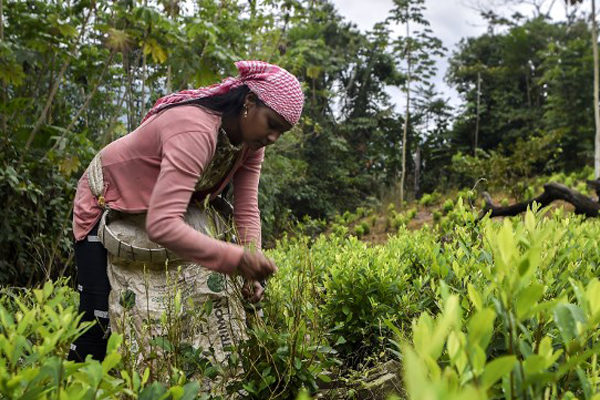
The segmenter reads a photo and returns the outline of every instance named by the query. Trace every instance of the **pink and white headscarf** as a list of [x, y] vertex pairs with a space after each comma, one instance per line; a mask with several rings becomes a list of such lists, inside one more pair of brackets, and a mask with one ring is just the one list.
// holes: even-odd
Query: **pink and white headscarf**
[[303, 108], [304, 96], [298, 79], [293, 75], [281, 67], [261, 61], [239, 61], [235, 63], [240, 74], [236, 77], [228, 77], [221, 82], [207, 87], [203, 87], [193, 90], [186, 90], [167, 95], [159, 99], [145, 117], [142, 122], [168, 105], [226, 93], [231, 90], [244, 84], [248, 86], [250, 90], [256, 94], [260, 100], [279, 114], [293, 126], [298, 122]]

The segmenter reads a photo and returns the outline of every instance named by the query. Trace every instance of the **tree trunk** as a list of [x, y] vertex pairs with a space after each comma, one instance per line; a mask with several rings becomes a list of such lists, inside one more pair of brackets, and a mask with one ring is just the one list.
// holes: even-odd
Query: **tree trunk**
[[133, 130], [134, 120], [134, 116], [133, 91], [132, 87], [133, 85], [132, 78], [131, 65], [129, 61], [130, 52], [123, 52], [123, 64], [126, 76], [126, 80], [125, 84], [126, 92], [125, 90], [127, 101], [127, 131], [130, 132]]
[[480, 102], [481, 78], [481, 74], [482, 73], [478, 72], [477, 77], [477, 91], [476, 114], [476, 126], [475, 130], [474, 151], [474, 155], [476, 158], [477, 154], [477, 153], [479, 134], [480, 112]]
[[34, 126], [27, 140], [24, 148], [25, 152], [29, 149], [37, 133], [42, 126], [46, 120], [49, 111], [59, 86], [68, 67], [70, 63], [70, 60], [66, 60], [62, 66], [57, 78], [51, 88], [47, 99], [43, 109]]
[[[400, 204], [402, 207], [404, 200], [404, 184], [406, 172], [406, 155], [407, 135], [410, 116], [410, 94], [411, 70], [410, 35], [408, 17], [408, 9], [407, 10], [406, 34], [407, 42], [407, 48], [406, 55], [407, 63], [406, 92], [406, 108], [402, 144], [401, 174], [400, 183]], [[408, 2], [406, 7], [408, 8]]]
[[421, 145], [417, 143], [416, 147], [416, 151], [414, 160], [415, 164], [414, 183], [414, 192], [415, 198], [419, 198], [420, 196], [420, 184], [421, 162]]
[[[2, 131], [4, 132], [4, 136], [5, 142], [8, 142], [8, 134], [7, 123], [6, 110], [2, 110], [1, 114], [2, 120]], [[0, 0], [0, 41], [4, 41], [3, 17], [3, 0]], [[5, 108], [7, 104], [7, 86], [3, 81], [2, 86], [2, 103]]]
[[[503, 207], [494, 205], [490, 196], [487, 192], [483, 194], [486, 202], [486, 205], [479, 215], [479, 219], [483, 218], [487, 213], [491, 211], [490, 217], [505, 216], [514, 216], [526, 211], [528, 207], [532, 206], [534, 202], [539, 204], [543, 207], [557, 200], [562, 200], [572, 204], [575, 208], [575, 214], [582, 214], [588, 217], [598, 217], [600, 210], [600, 204], [592, 199], [559, 183], [553, 182], [544, 185], [544, 193], [531, 200]], [[588, 185], [594, 187], [598, 193], [600, 186], [600, 180], [588, 181]]]
[[595, 177], [596, 179], [600, 178], [600, 120], [599, 97], [599, 64], [597, 36], [596, 10], [595, 5], [595, 0], [592, 0], [592, 41], [594, 65], [594, 81], [593, 85], [594, 95], [594, 104], [595, 134], [595, 141], [594, 164]]
[[167, 68], [166, 90], [167, 94], [170, 94], [172, 91], [172, 87], [171, 89], [172, 83], [172, 76], [171, 78], [172, 73], [172, 69], [171, 65], [168, 65]]
[[145, 104], [146, 103], [145, 98], [145, 90], [147, 75], [147, 56], [144, 51], [143, 54], [143, 59], [142, 74], [141, 99], [140, 113], [139, 118], [140, 122], [142, 120], [145, 114], [146, 109]]
[[56, 149], [60, 142], [73, 127], [76, 123], [81, 114], [87, 110], [91, 101], [97, 90], [102, 83], [102, 81], [107, 70], [112, 62], [115, 53], [111, 51], [108, 59], [97, 81], [91, 91], [86, 98], [84, 102], [74, 116], [69, 124], [59, 138], [55, 142], [53, 146], [47, 151], [44, 157], [47, 157], [49, 153]]

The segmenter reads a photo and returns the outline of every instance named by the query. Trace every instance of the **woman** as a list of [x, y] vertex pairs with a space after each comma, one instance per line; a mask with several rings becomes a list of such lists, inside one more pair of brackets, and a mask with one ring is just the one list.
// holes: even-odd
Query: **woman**
[[[108, 295], [111, 289], [106, 270], [108, 256], [97, 235], [98, 223], [105, 207], [125, 213], [146, 212], [146, 231], [149, 239], [181, 257], [211, 270], [231, 275], [240, 274], [250, 285], [246, 295], [253, 303], [261, 299], [263, 289], [258, 282], [277, 271], [276, 265], [259, 251], [261, 244], [257, 194], [261, 166], [264, 156], [264, 147], [273, 143], [299, 120], [304, 98], [298, 80], [286, 70], [274, 65], [258, 61], [241, 61], [236, 63], [240, 75], [205, 88], [179, 92], [159, 99], [136, 130], [106, 146], [95, 159], [101, 178], [100, 192], [95, 196], [90, 186], [94, 176], [92, 165], [80, 179], [75, 197], [73, 229], [76, 241], [75, 254], [78, 271], [78, 289], [80, 293], [80, 312], [84, 313], [83, 321], [95, 320], [99, 322], [76, 341], [71, 347], [70, 359], [81, 360], [89, 354], [100, 360], [105, 357], [108, 332]], [[214, 239], [197, 231], [183, 220], [191, 199], [215, 198], [230, 181], [234, 185], [234, 220], [238, 235], [238, 245]]]

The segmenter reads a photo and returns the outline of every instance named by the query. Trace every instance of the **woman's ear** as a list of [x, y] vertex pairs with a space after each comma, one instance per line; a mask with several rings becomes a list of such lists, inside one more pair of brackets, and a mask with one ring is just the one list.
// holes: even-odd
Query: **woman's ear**
[[251, 92], [249, 92], [245, 97], [244, 106], [247, 107], [254, 106], [257, 104], [258, 98], [255, 93]]

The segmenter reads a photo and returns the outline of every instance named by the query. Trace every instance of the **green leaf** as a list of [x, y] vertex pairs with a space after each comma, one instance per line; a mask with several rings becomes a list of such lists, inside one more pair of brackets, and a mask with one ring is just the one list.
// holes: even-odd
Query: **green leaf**
[[554, 320], [557, 326], [565, 344], [578, 337], [578, 332], [577, 323], [585, 323], [586, 319], [584, 313], [577, 305], [561, 303], [554, 308]]
[[115, 352], [110, 352], [112, 353], [107, 353], [103, 361], [102, 362], [102, 368], [105, 373], [107, 373], [111, 370], [118, 365], [121, 360], [121, 356], [119, 353]]
[[521, 291], [517, 296], [516, 303], [517, 316], [519, 321], [531, 315], [532, 311], [536, 309], [533, 307], [537, 304], [542, 297], [544, 292], [544, 286], [538, 283], [534, 283], [529, 286]]
[[197, 395], [199, 394], [200, 388], [200, 384], [196, 381], [192, 382], [190, 382], [183, 386], [184, 393], [179, 400], [192, 400], [196, 399]]
[[174, 350], [174, 347], [168, 339], [168, 338], [164, 336], [160, 336], [150, 340], [150, 344], [154, 345], [166, 351], [170, 352]]
[[102, 380], [104, 373], [103, 369], [99, 362], [94, 360], [89, 364], [81, 369], [85, 374], [87, 383], [93, 388], [97, 388], [100, 384]]
[[208, 378], [212, 380], [216, 378], [218, 376], [219, 372], [217, 368], [213, 366], [209, 366], [204, 372], [204, 375]]
[[483, 373], [481, 379], [482, 386], [487, 390], [497, 382], [501, 378], [511, 372], [515, 365], [516, 361], [516, 357], [512, 355], [497, 358], [486, 365]]
[[486, 349], [488, 345], [492, 335], [494, 327], [494, 323], [496, 316], [495, 312], [490, 308], [486, 308], [474, 314], [469, 321], [468, 326], [468, 343], [479, 346], [483, 349]]
[[469, 283], [467, 287], [467, 290], [469, 299], [475, 308], [479, 311], [483, 309], [483, 302], [481, 294], [479, 293], [471, 283]]
[[59, 24], [57, 27], [60, 33], [65, 37], [76, 37], [78, 32], [77, 31], [72, 25], [66, 24]]
[[119, 348], [123, 340], [123, 336], [121, 334], [113, 333], [112, 333], [109, 338], [107, 345], [107, 353], [118, 351]]
[[145, 387], [139, 395], [138, 400], [156, 400], [160, 398], [168, 392], [163, 383], [158, 382], [154, 382], [149, 386]]
[[594, 316], [600, 312], [600, 282], [597, 278], [593, 278], [588, 284], [586, 288], [585, 295], [591, 315]]
[[539, 374], [543, 372], [547, 367], [547, 358], [536, 354], [532, 354], [523, 362], [523, 366], [525, 374], [530, 376]]
[[166, 394], [168, 399], [179, 400], [184, 394], [184, 389], [180, 386], [171, 386]]
[[306, 68], [306, 76], [312, 79], [317, 79], [319, 76], [322, 70], [322, 67], [316, 66], [310, 66]]

